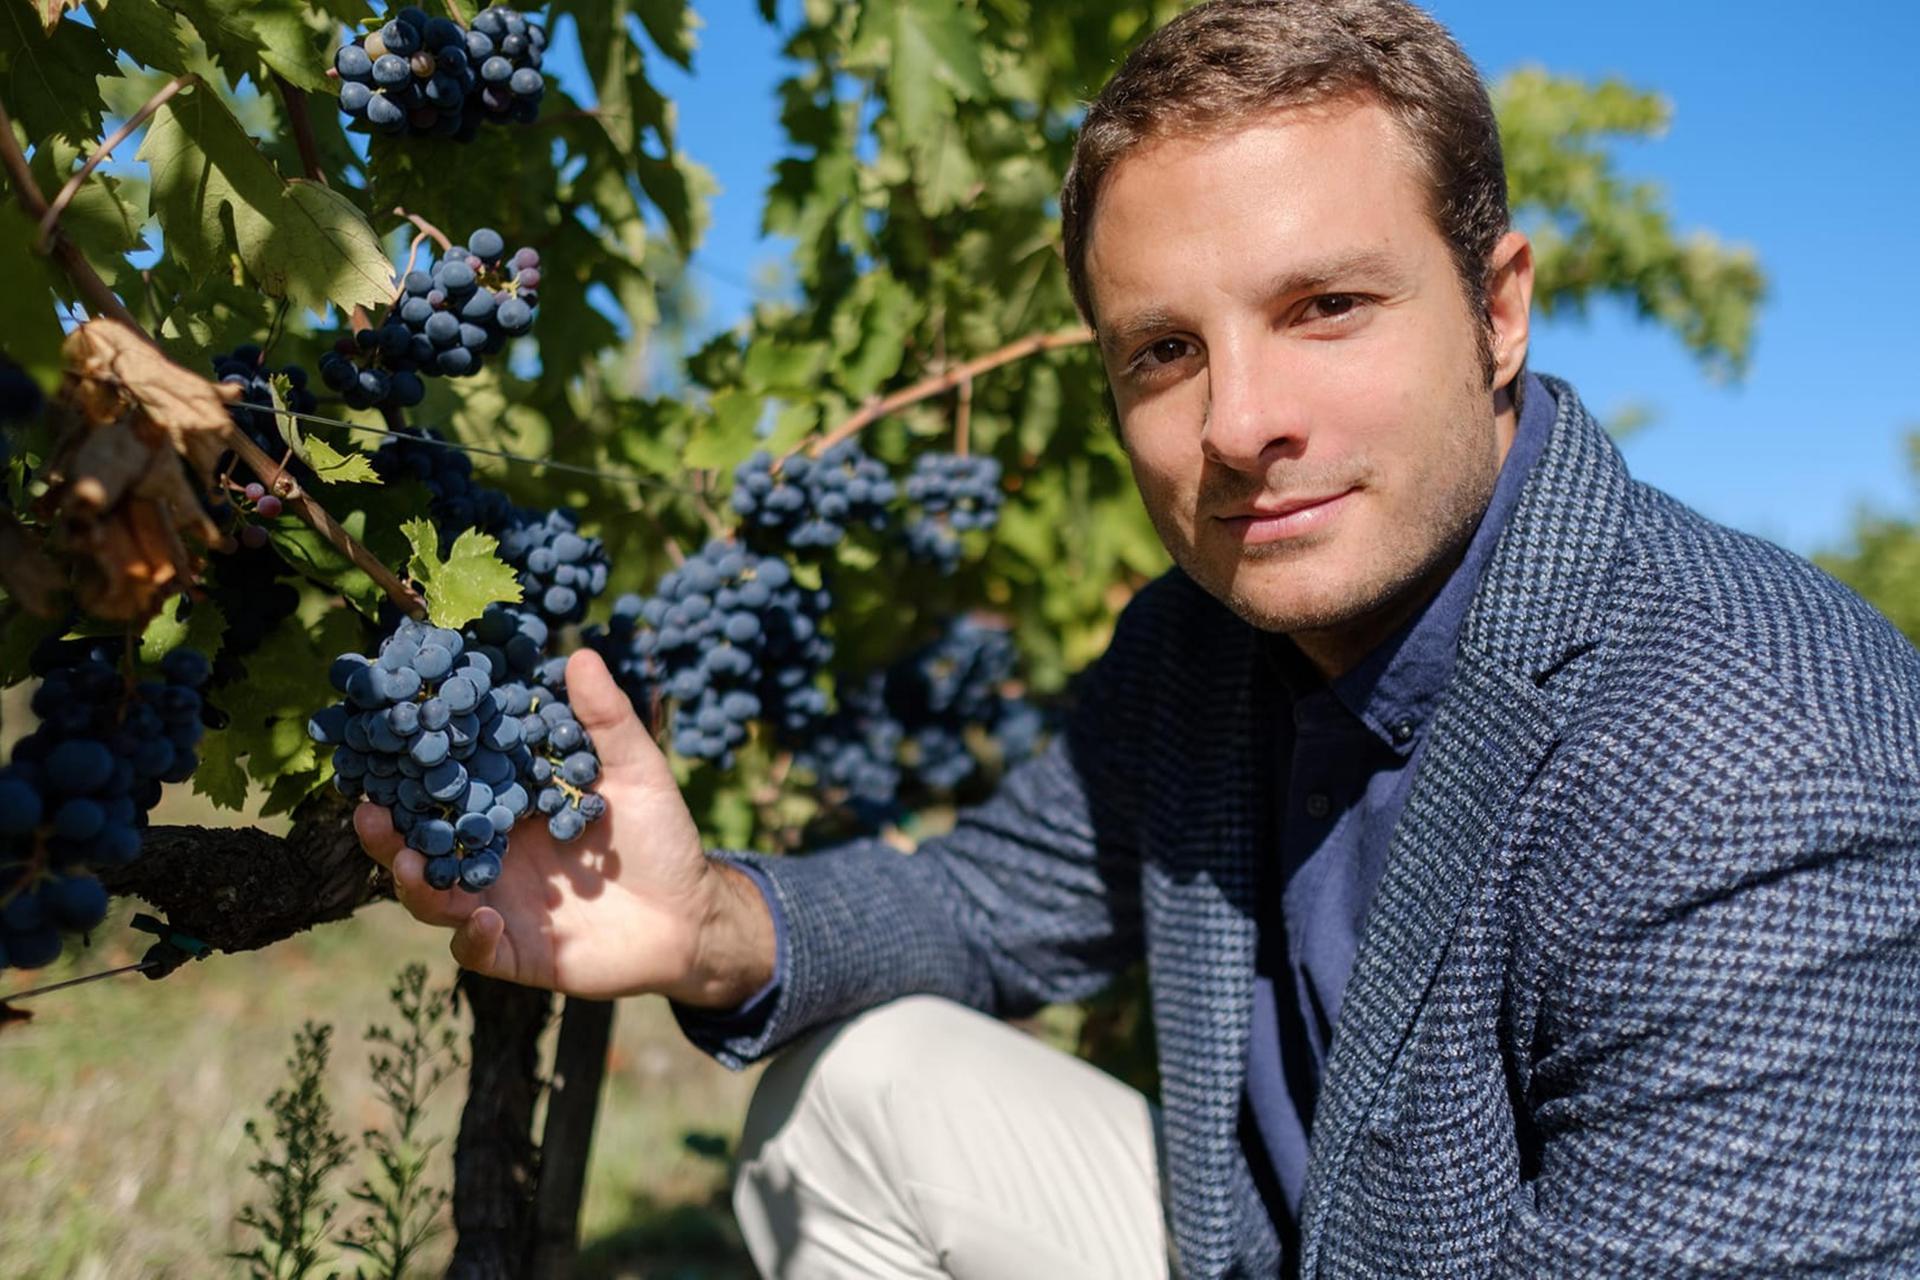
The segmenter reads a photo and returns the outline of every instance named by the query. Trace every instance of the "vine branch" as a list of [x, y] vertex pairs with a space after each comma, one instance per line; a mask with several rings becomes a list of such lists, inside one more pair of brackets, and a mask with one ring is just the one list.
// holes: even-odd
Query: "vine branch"
[[281, 497], [305, 521], [374, 581], [402, 611], [417, 619], [426, 618], [426, 606], [420, 595], [335, 521], [322, 505], [306, 493], [294, 477], [235, 426], [229, 434], [228, 443], [269, 489]]
[[961, 457], [966, 457], [969, 451], [969, 438], [973, 383], [969, 379], [960, 383], [958, 388], [954, 430], [954, 452]]
[[[50, 244], [43, 252], [57, 260], [96, 314], [110, 317], [128, 326], [150, 344], [153, 340], [97, 273], [79, 249], [56, 229]], [[4, 166], [16, 197], [31, 219], [37, 222], [48, 214], [49, 208], [33, 177], [25, 156], [14, 135], [13, 123], [4, 106], [0, 103], [0, 166]]]
[[290, 83], [276, 72], [273, 77], [285, 106], [289, 125], [294, 135], [296, 145], [307, 178], [323, 186], [328, 185], [323, 166], [320, 161], [307, 104], [307, 92]]
[[411, 213], [403, 207], [397, 206], [391, 212], [405, 219], [416, 227], [421, 232], [432, 237], [439, 246], [443, 253], [452, 250], [452, 243], [449, 237], [436, 226], [419, 215]]
[[888, 396], [873, 399], [811, 444], [796, 447], [794, 453], [804, 451], [816, 457], [880, 419], [916, 403], [970, 383], [977, 376], [1006, 364], [1046, 351], [1086, 344], [1093, 340], [1093, 333], [1086, 327], [1046, 334], [1030, 334], [991, 352], [954, 366]]
[[198, 76], [187, 73], [175, 77], [148, 99], [146, 103], [92, 153], [77, 172], [68, 179], [40, 219], [37, 244], [38, 251], [45, 255], [61, 215], [93, 170], [109, 157], [116, 147], [147, 121], [157, 110], [185, 87], [198, 81]]

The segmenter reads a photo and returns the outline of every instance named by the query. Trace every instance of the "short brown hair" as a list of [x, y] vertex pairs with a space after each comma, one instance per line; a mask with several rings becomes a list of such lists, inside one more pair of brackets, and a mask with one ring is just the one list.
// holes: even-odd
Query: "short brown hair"
[[1483, 322], [1482, 361], [1492, 375], [1487, 279], [1492, 249], [1509, 225], [1506, 183], [1498, 127], [1484, 83], [1465, 53], [1438, 22], [1406, 0], [1209, 0], [1171, 20], [1134, 50], [1091, 105], [1077, 141], [1061, 197], [1063, 245], [1071, 292], [1085, 320], [1096, 325], [1086, 273], [1086, 255], [1101, 183], [1117, 162], [1143, 142], [1229, 130], [1277, 108], [1315, 104], [1350, 95], [1374, 98], [1398, 120], [1428, 176], [1433, 220], [1448, 243], [1469, 304]]

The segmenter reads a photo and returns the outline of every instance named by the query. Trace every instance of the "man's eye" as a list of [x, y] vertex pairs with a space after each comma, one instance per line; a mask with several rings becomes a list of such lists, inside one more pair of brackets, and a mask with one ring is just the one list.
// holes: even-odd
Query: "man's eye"
[[1190, 344], [1180, 338], [1163, 338], [1151, 344], [1141, 353], [1140, 362], [1153, 367], [1172, 363], [1184, 357], [1190, 348]]
[[1316, 311], [1319, 318], [1337, 318], [1352, 313], [1360, 304], [1360, 300], [1356, 295], [1342, 294], [1331, 294], [1314, 298], [1309, 306]]

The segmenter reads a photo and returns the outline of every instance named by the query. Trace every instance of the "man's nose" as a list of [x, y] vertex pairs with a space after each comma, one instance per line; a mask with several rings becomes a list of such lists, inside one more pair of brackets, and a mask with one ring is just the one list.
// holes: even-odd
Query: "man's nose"
[[1279, 361], [1257, 343], [1229, 341], [1210, 346], [1207, 361], [1208, 401], [1201, 446], [1208, 459], [1223, 466], [1247, 472], [1264, 472], [1275, 460], [1300, 454], [1306, 442], [1306, 425], [1303, 410]]

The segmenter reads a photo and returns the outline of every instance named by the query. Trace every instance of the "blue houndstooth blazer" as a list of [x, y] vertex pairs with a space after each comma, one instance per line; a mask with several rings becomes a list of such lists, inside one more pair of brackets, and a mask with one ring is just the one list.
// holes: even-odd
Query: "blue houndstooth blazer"
[[[1306, 1277], [1920, 1276], [1920, 655], [1872, 609], [1802, 560], [1709, 522], [1628, 476], [1620, 457], [1565, 383], [1549, 381], [1559, 403], [1552, 435], [1464, 621], [1459, 657], [1366, 923], [1314, 1117], [1298, 1266]], [[1170, 1226], [1184, 1277], [1274, 1274], [1281, 1258], [1236, 1139], [1247, 1047], [1263, 790], [1248, 690], [1256, 633], [1176, 571], [1144, 590], [1126, 611], [1069, 731], [946, 835], [909, 857], [866, 843], [795, 859], [759, 859], [787, 916], [786, 983], [762, 1034], [709, 1046], [733, 1064], [753, 1059], [812, 1026], [909, 992], [934, 992], [1004, 1015], [1090, 994], [1145, 951], [1161, 1058]]]

